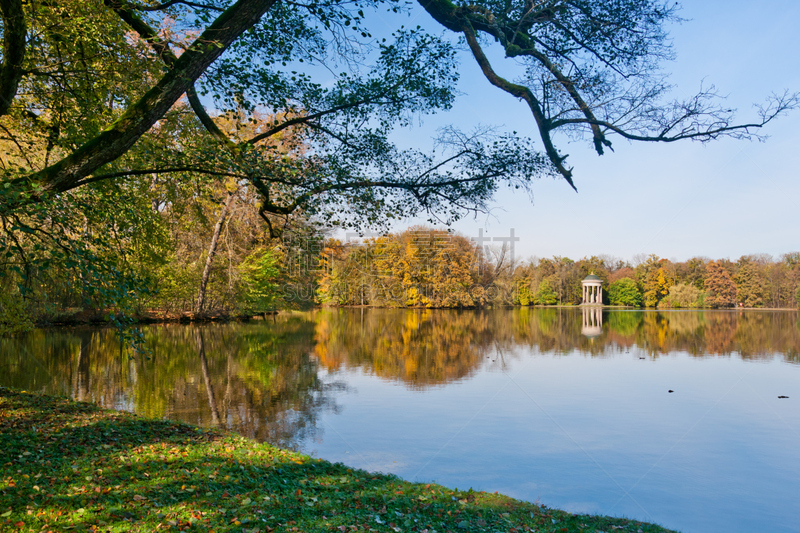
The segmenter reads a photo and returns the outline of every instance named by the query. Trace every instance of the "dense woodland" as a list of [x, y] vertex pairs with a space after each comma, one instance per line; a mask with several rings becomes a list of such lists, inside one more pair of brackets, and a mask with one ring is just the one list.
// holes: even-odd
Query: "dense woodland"
[[[526, 306], [579, 305], [582, 293], [581, 280], [593, 273], [604, 281], [604, 304], [656, 308], [786, 308], [800, 305], [800, 253], [788, 253], [777, 259], [764, 255], [744, 256], [735, 261], [697, 257], [678, 263], [651, 254], [629, 261], [603, 256], [572, 260], [564, 256], [518, 261], [507, 247], [479, 247], [473, 240], [446, 230], [417, 226], [400, 233], [345, 243], [326, 236], [307, 221], [295, 221], [286, 227], [282, 240], [270, 239], [266, 224], [255, 215], [244, 189], [227, 194], [221, 204], [201, 198], [177, 210], [173, 204], [167, 209], [157, 201], [154, 187], [137, 199], [142, 208], [115, 211], [115, 220], [131, 225], [114, 238], [125, 242], [122, 249], [108, 249], [96, 272], [59, 264], [52, 259], [58, 251], [44, 246], [36, 231], [18, 245], [26, 255], [42, 259], [6, 266], [3, 278], [4, 323], [8, 329], [27, 329], [32, 323], [124, 312], [129, 320], [136, 315], [156, 317], [248, 316], [275, 310], [330, 306], [417, 307], [429, 308], [474, 308], [515, 305]], [[99, 290], [85, 277], [106, 274], [117, 284], [102, 284]], [[96, 231], [87, 219], [84, 228], [87, 236]], [[120, 286], [131, 294], [119, 296]], [[17, 292], [9, 284], [17, 279]], [[132, 248], [137, 254], [121, 253]]]
[[[598, 155], [608, 152], [615, 137], [640, 142], [761, 138], [760, 128], [799, 105], [798, 94], [777, 91], [740, 124], [720, 94], [710, 87], [684, 100], [673, 100], [662, 63], [672, 57], [667, 26], [680, 20], [676, 5], [658, 0], [603, 2], [584, 0], [532, 2], [419, 2], [416, 8], [445, 34], [403, 27], [410, 7], [392, 0], [277, 2], [273, 0], [140, 1], [86, 0], [43, 2], [0, 1], [2, 52], [0, 63], [0, 333], [29, 329], [35, 323], [98, 315], [124, 328], [136, 315], [252, 315], [287, 307], [309, 307], [317, 304], [434, 307], [576, 304], [583, 275], [593, 272], [608, 282], [608, 303], [667, 307], [792, 306], [797, 302], [798, 256], [743, 258], [735, 262], [697, 259], [678, 264], [652, 257], [631, 263], [599, 257], [574, 261], [562, 257], [515, 264], [508, 250], [479, 250], [469, 239], [422, 227], [356, 244], [336, 242], [325, 232], [338, 228], [386, 228], [410, 216], [424, 216], [433, 224], [447, 224], [464, 215], [486, 210], [502, 186], [529, 193], [536, 178], [557, 176], [576, 188], [572, 168], [558, 147], [562, 139], [584, 138]], [[394, 145], [392, 132], [454, 105], [461, 61], [476, 61], [489, 84], [519, 100], [531, 117], [538, 141], [493, 128], [442, 129], [425, 152]], [[525, 66], [527, 75], [513, 82], [498, 75], [488, 52], [494, 45], [508, 59]]]

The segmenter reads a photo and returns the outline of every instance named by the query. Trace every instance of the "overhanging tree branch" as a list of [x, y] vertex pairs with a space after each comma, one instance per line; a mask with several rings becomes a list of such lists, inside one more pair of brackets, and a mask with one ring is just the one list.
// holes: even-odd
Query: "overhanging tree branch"
[[35, 199], [47, 194], [72, 188], [76, 182], [89, 175], [105, 164], [116, 159], [126, 152], [192, 85], [211, 63], [241, 34], [256, 23], [259, 19], [278, 0], [239, 0], [218, 17], [174, 63], [173, 67], [161, 78], [159, 82], [112, 124], [97, 136], [57, 163], [31, 175], [15, 180], [16, 185], [36, 184], [36, 189], [29, 193]]
[[[476, 0], [468, 4], [457, 4], [447, 0], [418, 0], [419, 4], [441, 25], [464, 36], [487, 81], [527, 103], [533, 113], [546, 154], [562, 176], [574, 187], [571, 170], [562, 165], [567, 156], [561, 156], [553, 145], [552, 133], [561, 130], [591, 134], [595, 150], [600, 156], [611, 143], [606, 134], [613, 133], [630, 140], [649, 142], [672, 142], [680, 140], [706, 141], [725, 136], [740, 138], [759, 137], [754, 132], [785, 111], [799, 106], [800, 99], [796, 93], [772, 97], [770, 105], [759, 110], [760, 120], [736, 125], [731, 110], [715, 105], [716, 92], [702, 91], [685, 103], [666, 104], [660, 100], [667, 88], [658, 69], [660, 61], [672, 58], [672, 52], [664, 28], [665, 22], [676, 21], [676, 5], [660, 0], [645, 0], [621, 4], [591, 0], [511, 0], [500, 4], [487, 0]], [[480, 38], [482, 33], [501, 45], [507, 57], [522, 60], [528, 67], [527, 80], [511, 82], [498, 75], [486, 57]]]
[[577, 189], [573, 182], [571, 169], [566, 168], [563, 163], [567, 156], [560, 155], [553, 144], [550, 133], [552, 128], [542, 109], [542, 105], [529, 88], [522, 85], [512, 83], [497, 75], [483, 51], [471, 26], [466, 21], [461, 31], [466, 38], [469, 47], [487, 79], [495, 86], [514, 96], [523, 100], [527, 103], [534, 117], [547, 154], [552, 163], [563, 177], [577, 193]]

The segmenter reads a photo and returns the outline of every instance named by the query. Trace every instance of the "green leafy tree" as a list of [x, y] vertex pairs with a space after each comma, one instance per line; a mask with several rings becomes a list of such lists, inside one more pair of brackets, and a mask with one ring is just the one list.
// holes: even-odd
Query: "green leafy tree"
[[29, 312], [24, 301], [18, 291], [4, 290], [0, 294], [0, 337], [13, 335], [26, 332], [32, 329], [34, 325]]
[[546, 278], [540, 282], [536, 295], [536, 302], [540, 305], [555, 305], [558, 301], [558, 294], [555, 289], [551, 278]]
[[642, 306], [642, 295], [635, 281], [630, 278], [622, 278], [610, 284], [608, 288], [608, 297], [611, 305], [619, 305], [637, 307]]
[[530, 305], [532, 299], [530, 289], [530, 285], [527, 281], [523, 279], [518, 281], [518, 299], [519, 305], [524, 306]]
[[670, 287], [668, 295], [659, 303], [659, 307], [676, 308], [693, 308], [700, 307], [702, 292], [691, 284], [683, 283], [678, 284]]
[[274, 310], [280, 293], [278, 284], [279, 270], [275, 254], [271, 250], [262, 248], [257, 249], [246, 258], [240, 266], [241, 284], [243, 292], [244, 310], [249, 313], [263, 313]]

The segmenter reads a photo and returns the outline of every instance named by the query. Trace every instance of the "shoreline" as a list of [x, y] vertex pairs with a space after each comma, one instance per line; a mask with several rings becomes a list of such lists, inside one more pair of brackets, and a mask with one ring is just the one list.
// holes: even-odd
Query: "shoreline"
[[224, 430], [204, 429], [183, 423], [149, 419], [128, 413], [103, 409], [93, 404], [0, 387], [0, 527], [28, 531], [76, 529], [86, 531], [228, 531], [247, 532], [300, 531], [341, 532], [362, 531], [440, 533], [474, 531], [545, 532], [618, 531], [642, 533], [662, 533], [670, 531], [656, 525], [622, 518], [573, 514], [493, 493], [452, 489], [429, 483], [410, 483], [390, 474], [371, 473], [256, 442]]
[[[755, 308], [751, 307], [713, 308], [673, 308], [663, 309], [655, 308], [603, 305], [553, 305], [507, 306], [459, 308], [419, 307], [342, 306], [317, 306], [301, 311], [308, 311], [330, 309], [373, 309], [418, 310], [474, 311], [500, 309], [578, 309], [659, 312], [674, 312], [767, 311], [800, 311], [798, 308]], [[281, 313], [289, 313], [299, 311], [292, 309], [272, 311], [257, 315], [228, 314], [221, 312], [199, 313], [187, 312], [177, 313], [145, 312], [132, 317], [133, 325], [162, 324], [183, 324], [221, 322], [245, 322], [265, 320]], [[83, 311], [67, 315], [39, 319], [35, 323], [35, 328], [81, 326], [108, 326], [113, 324], [104, 313], [97, 311]]]

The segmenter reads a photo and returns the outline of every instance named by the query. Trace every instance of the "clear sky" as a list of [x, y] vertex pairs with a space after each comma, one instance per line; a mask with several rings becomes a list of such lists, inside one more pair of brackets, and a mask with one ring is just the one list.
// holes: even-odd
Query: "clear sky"
[[[512, 227], [520, 238], [515, 251], [518, 258], [564, 256], [574, 259], [592, 255], [607, 254], [629, 260], [637, 254], [650, 253], [680, 261], [695, 256], [736, 259], [743, 254], [765, 253], [777, 256], [800, 248], [800, 110], [783, 117], [764, 130], [771, 137], [765, 143], [726, 139], [705, 144], [686, 142], [668, 144], [632, 143], [614, 137], [615, 152], [598, 157], [586, 142], [570, 142], [564, 137], [556, 138], [558, 148], [571, 155], [567, 161], [573, 168], [577, 194], [562, 180], [547, 179], [534, 182], [532, 204], [526, 195], [505, 191], [497, 196], [490, 215], [459, 221], [453, 228], [468, 236], [477, 236], [479, 228], [490, 236], [507, 236]], [[676, 88], [673, 96], [689, 96], [698, 90], [701, 82], [716, 85], [731, 106], [738, 109], [740, 122], [756, 119], [751, 104], [762, 102], [771, 92], [800, 91], [800, 33], [795, 29], [800, 16], [800, 2], [781, 0], [750, 1], [686, 0], [680, 13], [688, 21], [670, 28], [677, 59], [666, 67]], [[462, 95], [452, 112], [425, 118], [424, 126], [399, 134], [399, 138], [417, 139], [450, 122], [466, 129], [479, 124], [505, 126], [538, 140], [533, 120], [525, 104], [490, 86], [480, 73], [472, 57], [462, 56]], [[408, 25], [420, 24], [435, 33], [441, 31], [421, 9], [404, 22]], [[496, 55], [496, 68], [502, 75], [512, 73], [513, 66]]]

